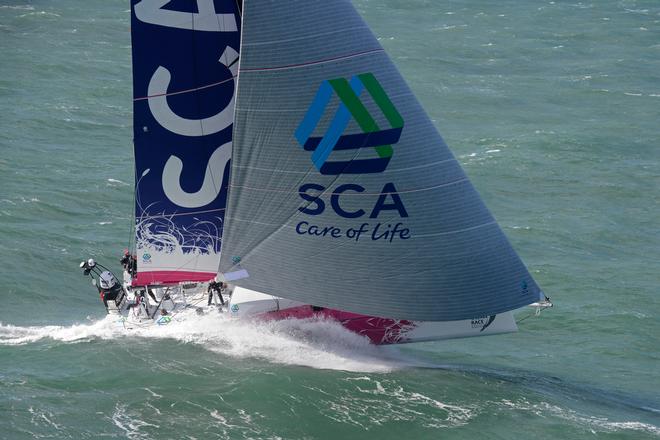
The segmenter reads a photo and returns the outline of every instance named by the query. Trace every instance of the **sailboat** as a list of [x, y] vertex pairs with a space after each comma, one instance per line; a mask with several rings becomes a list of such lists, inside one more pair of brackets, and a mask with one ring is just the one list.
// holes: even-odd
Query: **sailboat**
[[138, 268], [127, 284], [129, 289], [174, 287], [189, 284], [202, 287], [212, 279], [226, 286], [231, 297], [225, 311], [240, 319], [332, 319], [379, 345], [497, 334], [517, 331], [513, 310], [532, 305], [539, 310], [551, 305], [520, 259], [403, 78], [349, 0], [289, 0], [285, 2], [262, 0], [199, 0], [192, 2], [161, 0], [132, 0], [132, 21], [136, 195], [135, 252]]

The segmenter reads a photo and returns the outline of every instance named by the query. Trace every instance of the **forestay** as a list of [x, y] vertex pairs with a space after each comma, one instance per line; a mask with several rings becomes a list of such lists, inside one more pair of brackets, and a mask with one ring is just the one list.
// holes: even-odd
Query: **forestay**
[[136, 172], [136, 242], [138, 266], [137, 284], [152, 284], [211, 279], [217, 273], [228, 181], [234, 106], [235, 80], [238, 63], [240, 18], [236, 0], [212, 1], [132, 0], [132, 17], [131, 21], [134, 89], [134, 137]]
[[226, 278], [243, 287], [315, 305], [392, 318], [443, 321], [494, 315], [537, 301], [541, 292], [437, 131], [372, 33], [348, 1], [290, 0], [285, 2], [246, 1], [244, 5], [241, 55], [235, 119], [231, 180], [220, 269]]

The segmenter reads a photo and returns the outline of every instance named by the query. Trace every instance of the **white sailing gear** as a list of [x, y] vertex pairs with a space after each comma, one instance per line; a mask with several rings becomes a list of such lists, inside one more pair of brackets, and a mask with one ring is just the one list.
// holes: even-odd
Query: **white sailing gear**
[[99, 277], [99, 279], [100, 287], [105, 290], [109, 290], [110, 289], [117, 284], [117, 281], [113, 274], [108, 271], [103, 271]]

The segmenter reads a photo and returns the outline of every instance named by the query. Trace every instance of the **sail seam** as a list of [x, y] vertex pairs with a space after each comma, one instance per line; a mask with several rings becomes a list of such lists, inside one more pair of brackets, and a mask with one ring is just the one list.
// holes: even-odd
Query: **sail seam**
[[[452, 162], [457, 162], [456, 158], [447, 159], [431, 163], [410, 167], [394, 169], [387, 170], [387, 175], [394, 172], [405, 171], [429, 167], [445, 163]], [[247, 169], [268, 172], [275, 174], [277, 173], [288, 174], [307, 174], [307, 171], [291, 171], [275, 169], [262, 168], [258, 167], [246, 166], [234, 166], [233, 168]]]
[[[468, 181], [467, 177], [451, 182], [428, 187], [409, 190], [402, 190], [396, 191], [396, 194], [406, 194], [427, 191]], [[273, 189], [265, 188], [257, 188], [238, 185], [230, 185], [231, 188], [240, 188], [246, 190], [250, 190], [267, 192], [286, 193], [291, 193], [306, 194], [305, 192]], [[369, 196], [387, 194], [393, 194], [389, 192], [367, 193], [365, 192], [353, 192], [349, 193], [343, 193], [341, 197], [352, 196]]]
[[384, 52], [384, 49], [378, 48], [356, 53], [320, 60], [302, 63], [280, 66], [257, 68], [252, 68], [240, 69], [239, 72], [257, 72], [270, 71], [292, 69], [327, 63], [330, 62], [343, 60], [379, 52]]
[[293, 38], [276, 40], [256, 42], [241, 45], [244, 47], [255, 46], [260, 46], [272, 44], [278, 44], [290, 42], [295, 41], [305, 40], [309, 40], [330, 35], [347, 32], [355, 30], [365, 29], [367, 26], [356, 26], [348, 28], [340, 29], [328, 32], [320, 33]]
[[[449, 231], [425, 234], [413, 234], [410, 238], [420, 238], [429, 237], [450, 235], [475, 230], [480, 228], [497, 224], [497, 221], [491, 221], [486, 223], [485, 223], [466, 228], [453, 230]], [[236, 217], [226, 216], [225, 218], [240, 222], [247, 223], [256, 224], [266, 226], [280, 226], [279, 223], [275, 224], [248, 219], [243, 219]], [[282, 227], [291, 229], [295, 229], [296, 226], [290, 223], [286, 223], [282, 225]]]
[[[258, 108], [254, 109], [246, 108], [240, 108], [236, 107], [236, 112], [252, 113], [256, 112], [261, 113], [280, 113], [285, 112], [298, 113], [302, 113], [306, 111], [306, 109], [296, 108], [274, 108], [270, 109]], [[399, 93], [393, 93], [388, 95], [390, 98], [392, 100], [400, 98], [407, 98], [409, 97], [414, 98], [411, 92], [403, 92]]]

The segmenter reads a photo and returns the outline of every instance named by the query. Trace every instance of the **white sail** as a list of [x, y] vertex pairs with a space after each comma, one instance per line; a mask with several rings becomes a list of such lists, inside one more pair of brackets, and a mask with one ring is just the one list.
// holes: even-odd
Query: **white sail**
[[466, 320], [499, 314], [532, 303], [541, 295], [538, 287], [390, 59], [349, 1], [292, 0], [284, 2], [246, 1], [244, 6], [230, 186], [220, 272], [239, 286], [311, 304], [375, 316], [428, 321]]

